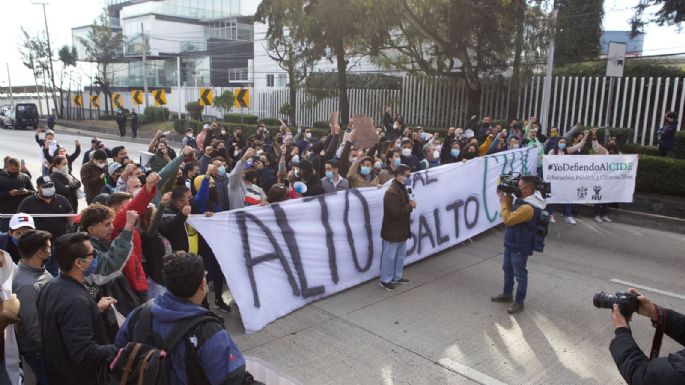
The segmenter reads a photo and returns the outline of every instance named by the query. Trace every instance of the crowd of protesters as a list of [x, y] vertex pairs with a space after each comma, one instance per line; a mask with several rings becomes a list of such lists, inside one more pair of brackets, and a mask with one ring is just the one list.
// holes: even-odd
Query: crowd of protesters
[[[214, 213], [364, 187], [379, 187], [407, 173], [474, 159], [481, 156], [524, 147], [536, 147], [540, 172], [543, 155], [619, 154], [615, 138], [604, 138], [598, 130], [582, 130], [579, 123], [563, 135], [554, 127], [544, 136], [535, 118], [503, 124], [494, 122], [490, 117], [472, 118], [466, 128], [452, 127], [443, 135], [419, 127], [411, 128], [388, 108], [376, 135], [375, 145], [368, 148], [356, 147], [354, 120], [346, 130], [334, 123], [323, 137], [317, 138], [309, 128], [294, 129], [283, 124], [273, 132], [260, 123], [255, 129], [239, 128], [231, 130], [215, 123], [205, 125], [197, 135], [188, 128], [177, 153], [164, 133], [158, 132], [149, 144], [150, 155], [143, 164], [121, 144], [109, 148], [99, 139], [93, 138], [81, 161], [80, 176], [72, 175], [73, 165], [83, 150], [77, 140], [72, 151], [63, 146], [53, 131], [34, 132], [42, 165], [39, 176], [32, 174], [20, 161], [8, 154], [0, 174], [0, 211], [15, 216], [0, 220], [1, 266], [19, 265], [9, 291], [18, 297], [21, 309], [15, 322], [17, 351], [36, 375], [39, 384], [98, 384], [105, 377], [106, 365], [113, 353], [136, 334], [122, 320], [135, 314], [146, 301], [154, 299], [152, 314], [161, 318], [154, 326], [164, 334], [180, 319], [212, 310], [227, 312], [232, 310], [222, 297], [225, 285], [224, 276], [208, 243], [185, 221], [191, 213], [210, 216]], [[245, 375], [242, 357], [223, 327], [211, 329], [206, 343], [238, 360], [217, 362], [213, 354], [197, 354], [211, 383], [224, 383], [229, 378]], [[610, 222], [605, 205], [595, 207], [596, 222]], [[561, 206], [567, 222], [575, 225], [572, 205]], [[179, 383], [187, 383], [181, 368], [172, 369]], [[0, 379], [14, 376], [5, 363]], [[209, 289], [214, 292], [210, 304], [205, 294]]]

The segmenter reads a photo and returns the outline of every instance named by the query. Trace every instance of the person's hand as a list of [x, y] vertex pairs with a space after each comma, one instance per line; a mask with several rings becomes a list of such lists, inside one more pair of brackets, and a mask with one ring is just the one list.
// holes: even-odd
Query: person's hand
[[448, 130], [448, 131], [447, 135], [449, 136], [453, 136], [455, 134], [456, 128], [454, 127], [450, 127]]
[[412, 201], [409, 201], [409, 204], [413, 207], [411, 208], [416, 208], [417, 204], [418, 203], [414, 200], [410, 200]]
[[45, 143], [45, 148], [49, 148], [53, 142], [52, 140], [46, 140]]
[[204, 156], [208, 158], [211, 158], [214, 151], [214, 148], [211, 146], [207, 146], [204, 151]]
[[183, 207], [181, 211], [182, 215], [186, 216], [186, 217], [191, 214], [192, 208], [190, 205], [187, 205]]
[[629, 328], [628, 320], [622, 314], [619, 309], [619, 305], [617, 304], [613, 304], [612, 317], [612, 321], [615, 329], [616, 328], [620, 328], [622, 327]]
[[161, 151], [161, 152], [163, 155], [167, 155], [168, 151], [166, 148], [163, 148]]
[[14, 189], [9, 191], [9, 195], [13, 197], [17, 196], [22, 195], [22, 191], [17, 189]]
[[147, 176], [146, 181], [146, 188], [148, 192], [152, 192], [153, 189], [161, 179], [160, 175], [156, 172], [152, 172]]
[[494, 139], [494, 135], [495, 134], [491, 133], [489, 135], [488, 133], [488, 138], [492, 140]]
[[[597, 127], [596, 127], [592, 129], [592, 132], [593, 136], [596, 136], [598, 129]], [[587, 133], [587, 129], [585, 132]]]
[[208, 211], [207, 210], [204, 214], [205, 217], [212, 217], [214, 214], [214, 212]]
[[471, 120], [473, 120], [477, 118], [477, 116], [476, 115], [472, 115], [470, 119]]
[[123, 174], [129, 176], [134, 174], [137, 168], [135, 164], [127, 164], [125, 168]]
[[205, 175], [207, 179], [212, 175], [216, 173], [216, 166], [212, 164], [211, 164], [209, 165], [208, 166], [207, 171]]
[[172, 193], [170, 192], [166, 192], [162, 197], [160, 201], [161, 205], [166, 206], [170, 205]]
[[502, 203], [509, 203], [509, 201], [510, 197], [506, 194], [502, 192], [498, 192], [497, 194], [499, 198], [501, 204]]
[[590, 130], [586, 129], [583, 131], [585, 136], [586, 138], [587, 136], [589, 132], [589, 131]]
[[286, 149], [287, 147], [285, 143], [280, 146], [280, 148], [281, 156], [284, 157], [286, 153]]
[[110, 306], [117, 303], [117, 300], [111, 297], [102, 297], [98, 302], [97, 306], [100, 313], [104, 312], [110, 308]]
[[245, 161], [250, 158], [254, 157], [255, 153], [254, 148], [250, 147], [245, 151], [245, 152], [242, 158], [243, 161]]
[[638, 296], [637, 298], [640, 303], [638, 313], [649, 318], [654, 321], [657, 321], [658, 317], [658, 314], [656, 309], [656, 305], [648, 298], [644, 296], [640, 293], [634, 288], [629, 288], [628, 291], [629, 293], [634, 294]]
[[130, 210], [126, 212], [126, 222], [124, 228], [125, 230], [132, 231], [139, 217], [139, 214], [134, 210]]
[[162, 130], [156, 130], [155, 134], [155, 138], [159, 137], [162, 133]]
[[80, 146], [80, 144], [79, 140], [75, 140], [74, 142], [76, 147]]

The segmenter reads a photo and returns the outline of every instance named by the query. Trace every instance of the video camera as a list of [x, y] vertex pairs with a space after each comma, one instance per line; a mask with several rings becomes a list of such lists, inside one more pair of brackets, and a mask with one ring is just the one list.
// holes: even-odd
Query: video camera
[[619, 304], [619, 309], [622, 315], [627, 318], [631, 316], [633, 312], [638, 312], [640, 303], [637, 295], [627, 292], [617, 292], [615, 296], [604, 292], [599, 292], [594, 295], [593, 300], [594, 307], [600, 308], [613, 309], [613, 304]]
[[[518, 185], [521, 175], [520, 173], [511, 173], [507, 174], [500, 175], [500, 180], [497, 189], [498, 193], [503, 193], [518, 196], [520, 196], [520, 191]], [[541, 193], [544, 198], [548, 198], [551, 194], [551, 184], [544, 181], [541, 177], [537, 177], [535, 189]]]

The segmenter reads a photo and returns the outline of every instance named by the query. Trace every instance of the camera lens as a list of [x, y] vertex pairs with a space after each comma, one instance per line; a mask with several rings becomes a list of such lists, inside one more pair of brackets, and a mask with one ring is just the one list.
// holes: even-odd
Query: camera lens
[[612, 309], [614, 303], [617, 303], [617, 299], [616, 296], [603, 292], [599, 292], [594, 295], [593, 300], [593, 305], [598, 308]]

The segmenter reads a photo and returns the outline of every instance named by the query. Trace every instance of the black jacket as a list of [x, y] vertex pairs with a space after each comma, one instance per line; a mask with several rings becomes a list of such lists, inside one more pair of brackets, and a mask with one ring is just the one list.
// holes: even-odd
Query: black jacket
[[97, 306], [84, 286], [69, 276], [61, 275], [46, 284], [39, 295], [38, 308], [43, 345], [42, 350], [45, 370], [48, 381], [51, 385], [95, 385], [104, 383], [107, 359], [117, 350], [113, 345], [107, 345], [107, 338]]
[[24, 188], [33, 192], [35, 191], [29, 176], [23, 173], [19, 173], [18, 177], [13, 177], [7, 174], [5, 170], [0, 170], [0, 213], [7, 214], [12, 214], [16, 213], [19, 206], [23, 199], [27, 197], [27, 195], [10, 196], [8, 192], [15, 189], [20, 190]]
[[383, 203], [383, 216], [381, 232], [381, 238], [389, 242], [404, 242], [411, 236], [410, 225], [410, 219], [413, 208], [410, 203], [406, 187], [396, 180], [393, 180], [392, 184], [385, 192]]
[[77, 190], [82, 186], [81, 182], [76, 178], [71, 184], [68, 178], [64, 175], [57, 172], [50, 173], [50, 177], [54, 184], [55, 185], [56, 193], [61, 195], [65, 197], [69, 202], [71, 206], [74, 213], [78, 213], [78, 203]]
[[[610, 345], [610, 352], [622, 376], [629, 385], [666, 385], [685, 384], [685, 349], [664, 357], [649, 360], [632, 337], [631, 330], [627, 328], [616, 328], [615, 336]], [[685, 316], [674, 311], [665, 309], [666, 323], [665, 334], [685, 346]]]
[[158, 232], [168, 239], [171, 245], [173, 251], [187, 251], [189, 246], [188, 243], [188, 234], [186, 230], [185, 223], [187, 217], [181, 213], [182, 212], [171, 205], [164, 210], [164, 214]]
[[[71, 173], [73, 169], [72, 166], [73, 162], [77, 159], [81, 152], [81, 148], [79, 144], [75, 149], [74, 153], [67, 156], [68, 168], [69, 173]], [[48, 163], [48, 164], [52, 164], [54, 160], [54, 156], [50, 156], [49, 149], [45, 148], [43, 148], [43, 153], [45, 158]]]

